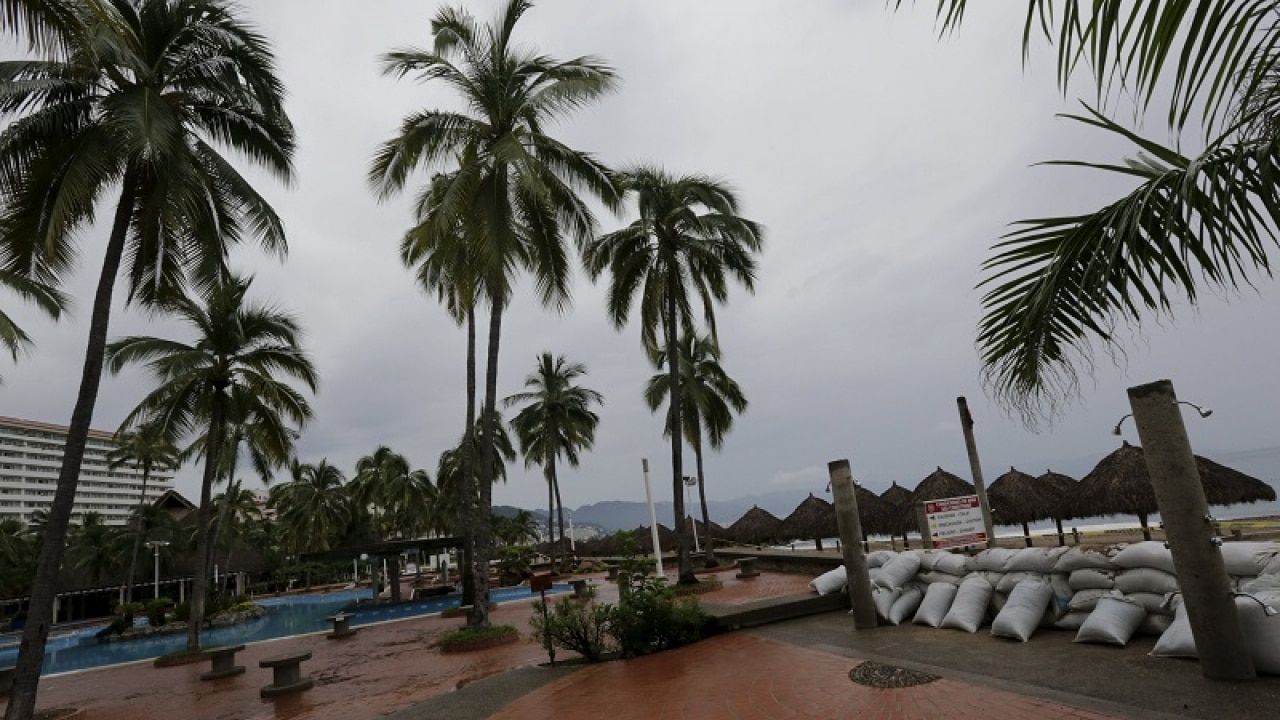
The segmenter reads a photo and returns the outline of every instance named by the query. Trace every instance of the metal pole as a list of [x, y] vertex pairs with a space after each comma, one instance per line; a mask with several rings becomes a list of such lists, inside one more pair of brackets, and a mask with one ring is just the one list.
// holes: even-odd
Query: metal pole
[[571, 510], [569, 513], [569, 521], [570, 533], [569, 537], [570, 545], [571, 552], [576, 552], [576, 546], [574, 536], [575, 532], [573, 522], [573, 514]]
[[153, 546], [154, 554], [154, 599], [159, 599], [159, 585], [160, 563], [160, 556], [159, 551], [160, 547], [158, 544]]
[[956, 399], [958, 407], [975, 490], [978, 497], [983, 516], [984, 528], [987, 538], [986, 544], [988, 548], [995, 547], [995, 537], [991, 512], [973, 432], [974, 423], [964, 396], [960, 396]]
[[659, 537], [655, 510], [650, 489], [649, 472], [649, 468], [647, 458], [642, 459], [642, 465], [646, 495], [651, 525], [651, 532], [657, 575], [660, 577], [664, 576]]
[[691, 513], [690, 489], [696, 482], [696, 478], [691, 476], [687, 476], [683, 479], [686, 490], [686, 518], [691, 527], [695, 548], [695, 552], [700, 552], [699, 542], [696, 527], [696, 523]]
[[872, 593], [869, 572], [861, 545], [862, 530], [849, 462], [846, 458], [828, 463], [829, 474], [835, 505], [837, 522], [847, 579], [850, 601], [856, 629], [875, 629], [878, 624]]
[[1148, 468], [1201, 665], [1202, 674], [1208, 679], [1235, 681], [1255, 678], [1255, 668], [1240, 625], [1233, 594], [1217, 539], [1212, 537], [1213, 530], [1203, 487], [1171, 382], [1160, 380], [1149, 384], [1129, 388], [1127, 392]]

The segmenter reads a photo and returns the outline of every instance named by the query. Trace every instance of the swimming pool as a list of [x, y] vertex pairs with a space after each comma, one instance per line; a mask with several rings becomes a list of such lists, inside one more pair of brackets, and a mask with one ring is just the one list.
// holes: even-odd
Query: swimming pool
[[[230, 627], [208, 629], [201, 634], [204, 646], [239, 644], [327, 630], [332, 628], [326, 618], [356, 600], [370, 598], [368, 588], [327, 594], [264, 598], [253, 601], [269, 609], [269, 614], [262, 618]], [[184, 648], [187, 642], [185, 633], [109, 643], [99, 642], [95, 635], [106, 624], [62, 633], [54, 631], [47, 645], [42, 675], [46, 675], [152, 658]], [[360, 608], [350, 623], [354, 626], [437, 613], [460, 604], [460, 595], [448, 595], [385, 607]], [[534, 598], [528, 587], [496, 588], [491, 591], [491, 600], [500, 603]], [[0, 647], [0, 667], [16, 663], [17, 646]], [[548, 593], [562, 593], [572, 589], [567, 585], [556, 585]]]

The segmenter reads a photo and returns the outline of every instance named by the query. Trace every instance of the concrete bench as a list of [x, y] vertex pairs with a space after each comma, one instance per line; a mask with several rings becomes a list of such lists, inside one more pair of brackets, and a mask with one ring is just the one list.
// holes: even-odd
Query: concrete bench
[[573, 598], [584, 598], [589, 597], [589, 593], [587, 581], [583, 579], [576, 579], [571, 581], [571, 585], [573, 589]]
[[302, 661], [311, 659], [312, 655], [311, 651], [302, 651], [263, 659], [258, 662], [260, 667], [273, 669], [273, 682], [260, 690], [260, 698], [270, 698], [288, 694], [303, 692], [313, 687], [314, 681], [310, 676], [302, 677], [300, 666]]
[[0, 696], [8, 695], [11, 690], [16, 669], [13, 665], [6, 667], [0, 667]]
[[333, 631], [325, 635], [329, 639], [339, 639], [352, 636], [357, 633], [357, 629], [350, 627], [350, 620], [356, 615], [353, 613], [339, 613], [325, 619], [333, 623]]
[[607, 566], [607, 573], [608, 571], [607, 580], [617, 580], [620, 568], [621, 567], [615, 564], [611, 564]]
[[738, 579], [746, 579], [758, 577], [760, 573], [755, 567], [758, 560], [756, 557], [742, 557], [737, 560], [739, 571], [736, 576]]
[[245, 672], [245, 666], [235, 665], [235, 654], [245, 648], [244, 644], [239, 645], [209, 648], [202, 652], [211, 660], [211, 669], [200, 675], [200, 679], [206, 681], [235, 676]]

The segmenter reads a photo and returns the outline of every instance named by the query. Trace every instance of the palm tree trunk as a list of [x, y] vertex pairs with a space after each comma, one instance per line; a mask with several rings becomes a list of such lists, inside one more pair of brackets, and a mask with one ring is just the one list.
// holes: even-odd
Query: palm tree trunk
[[135, 534], [132, 545], [132, 549], [126, 587], [125, 602], [131, 604], [137, 564], [143, 530], [143, 517], [146, 501], [146, 493], [148, 485], [151, 461], [143, 461], [143, 468], [142, 483], [135, 527]]
[[1024, 539], [1026, 547], [1033, 547], [1033, 542], [1031, 538], [1028, 523], [1024, 522], [1023, 521], [1022, 526]]
[[548, 495], [548, 514], [547, 518], [548, 540], [548, 552], [553, 570], [556, 566], [556, 537], [554, 520], [555, 512], [555, 497], [554, 486], [549, 463], [544, 472]]
[[[678, 584], [696, 584], [697, 580], [693, 572], [689, 549], [689, 534], [684, 519], [682, 451], [683, 439], [681, 429], [681, 390], [679, 380], [676, 302], [674, 294], [668, 289], [666, 300], [666, 336], [670, 403], [669, 414], [673, 479], [673, 504], [675, 512], [675, 526], [677, 533], [678, 559]], [[668, 288], [673, 287], [679, 280], [673, 271], [668, 280]]]
[[[550, 481], [551, 485], [554, 490], [555, 502], [558, 514], [560, 555], [562, 563], [566, 563], [568, 558], [568, 551], [565, 540], [565, 530], [564, 513], [558, 481], [558, 477], [556, 469], [556, 459], [554, 453], [550, 459]], [[556, 566], [553, 563], [553, 572]]]
[[463, 439], [465, 449], [462, 459], [464, 506], [458, 510], [463, 515], [463, 545], [460, 571], [462, 578], [462, 604], [475, 606], [476, 579], [474, 569], [475, 541], [473, 500], [477, 495], [474, 466], [476, 411], [476, 322], [475, 311], [472, 307], [467, 314], [466, 387], [466, 421]]
[[28, 619], [21, 639], [5, 720], [27, 720], [34, 715], [40, 674], [53, 612], [58, 576], [64, 555], [68, 528], [88, 436], [101, 380], [114, 284], [121, 260], [134, 205], [136, 172], [131, 167], [126, 170], [122, 183], [122, 189], [95, 294], [80, 386], [69, 427], [56, 489], [49, 511], [28, 605]]
[[475, 524], [475, 557], [473, 565], [476, 573], [476, 597], [469, 623], [470, 628], [480, 630], [489, 628], [488, 597], [488, 576], [492, 542], [489, 522], [492, 500], [492, 488], [496, 473], [496, 456], [495, 447], [497, 376], [502, 314], [503, 310], [501, 302], [494, 298], [492, 304], [488, 336], [488, 346], [484, 401], [482, 413], [483, 427], [481, 442], [481, 471], [479, 477], [479, 505], [477, 509], [478, 520]]
[[210, 425], [206, 443], [206, 463], [202, 479], [201, 500], [197, 512], [196, 557], [189, 608], [187, 650], [200, 649], [200, 635], [203, 625], [209, 576], [207, 570], [211, 553], [209, 532], [212, 486], [216, 477], [217, 465], [224, 420], [224, 388], [215, 387], [210, 410]]
[[708, 508], [705, 491], [703, 459], [701, 437], [701, 432], [694, 441], [694, 447], [698, 481], [698, 488], [702, 517], [704, 524], [704, 536], [703, 540], [704, 556], [704, 567], [709, 568], [718, 567], [718, 562], [715, 557], [714, 550], [714, 539], [711, 533]]

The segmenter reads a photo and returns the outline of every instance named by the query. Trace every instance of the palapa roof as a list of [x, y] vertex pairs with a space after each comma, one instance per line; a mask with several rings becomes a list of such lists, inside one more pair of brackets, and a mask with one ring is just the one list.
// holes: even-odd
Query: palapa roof
[[1054, 495], [1054, 510], [1052, 518], [1062, 520], [1074, 518], [1071, 512], [1072, 499], [1079, 485], [1078, 480], [1066, 475], [1049, 470], [1037, 478], [1038, 481], [1047, 485]]
[[879, 497], [886, 502], [896, 505], [900, 505], [910, 501], [912, 492], [894, 481]]
[[[1074, 517], [1126, 514], [1149, 515], [1159, 511], [1142, 447], [1130, 445], [1126, 440], [1120, 448], [1105, 457], [1079, 483], [1070, 504]], [[1265, 482], [1197, 455], [1195, 460], [1209, 505], [1226, 505], [1276, 500], [1275, 490]]]
[[855, 491], [860, 521], [864, 535], [887, 535], [892, 533], [894, 506], [872, 491], [860, 485], [855, 485]]
[[830, 503], [817, 497], [811, 493], [791, 514], [784, 518], [778, 528], [778, 533], [784, 540], [805, 539], [819, 539], [839, 536], [834, 506]]
[[[659, 522], [658, 529], [659, 542], [664, 552], [676, 549], [678, 541], [677, 532]], [[633, 531], [643, 552], [652, 554], [653, 550], [652, 534], [649, 526], [640, 525]], [[692, 548], [692, 540], [690, 540], [690, 548]]]
[[1042, 483], [1036, 478], [1011, 467], [1009, 471], [998, 477], [987, 489], [988, 500], [991, 508], [993, 522], [998, 525], [1015, 525], [1053, 518], [1057, 503], [1057, 492], [1055, 487], [1048, 483]]
[[728, 533], [736, 542], [744, 544], [762, 544], [774, 542], [778, 539], [777, 529], [782, 520], [756, 505], [728, 527]]
[[921, 501], [941, 499], [975, 494], [975, 486], [938, 466], [935, 471], [924, 478], [913, 491], [908, 502], [898, 509], [898, 522], [913, 531], [919, 530], [916, 514], [916, 504]]
[[700, 520], [695, 519], [695, 526], [699, 538], [711, 536], [720, 539], [726, 539], [731, 538], [728, 530], [714, 521], [710, 521], [710, 532], [706, 531], [708, 526]]

